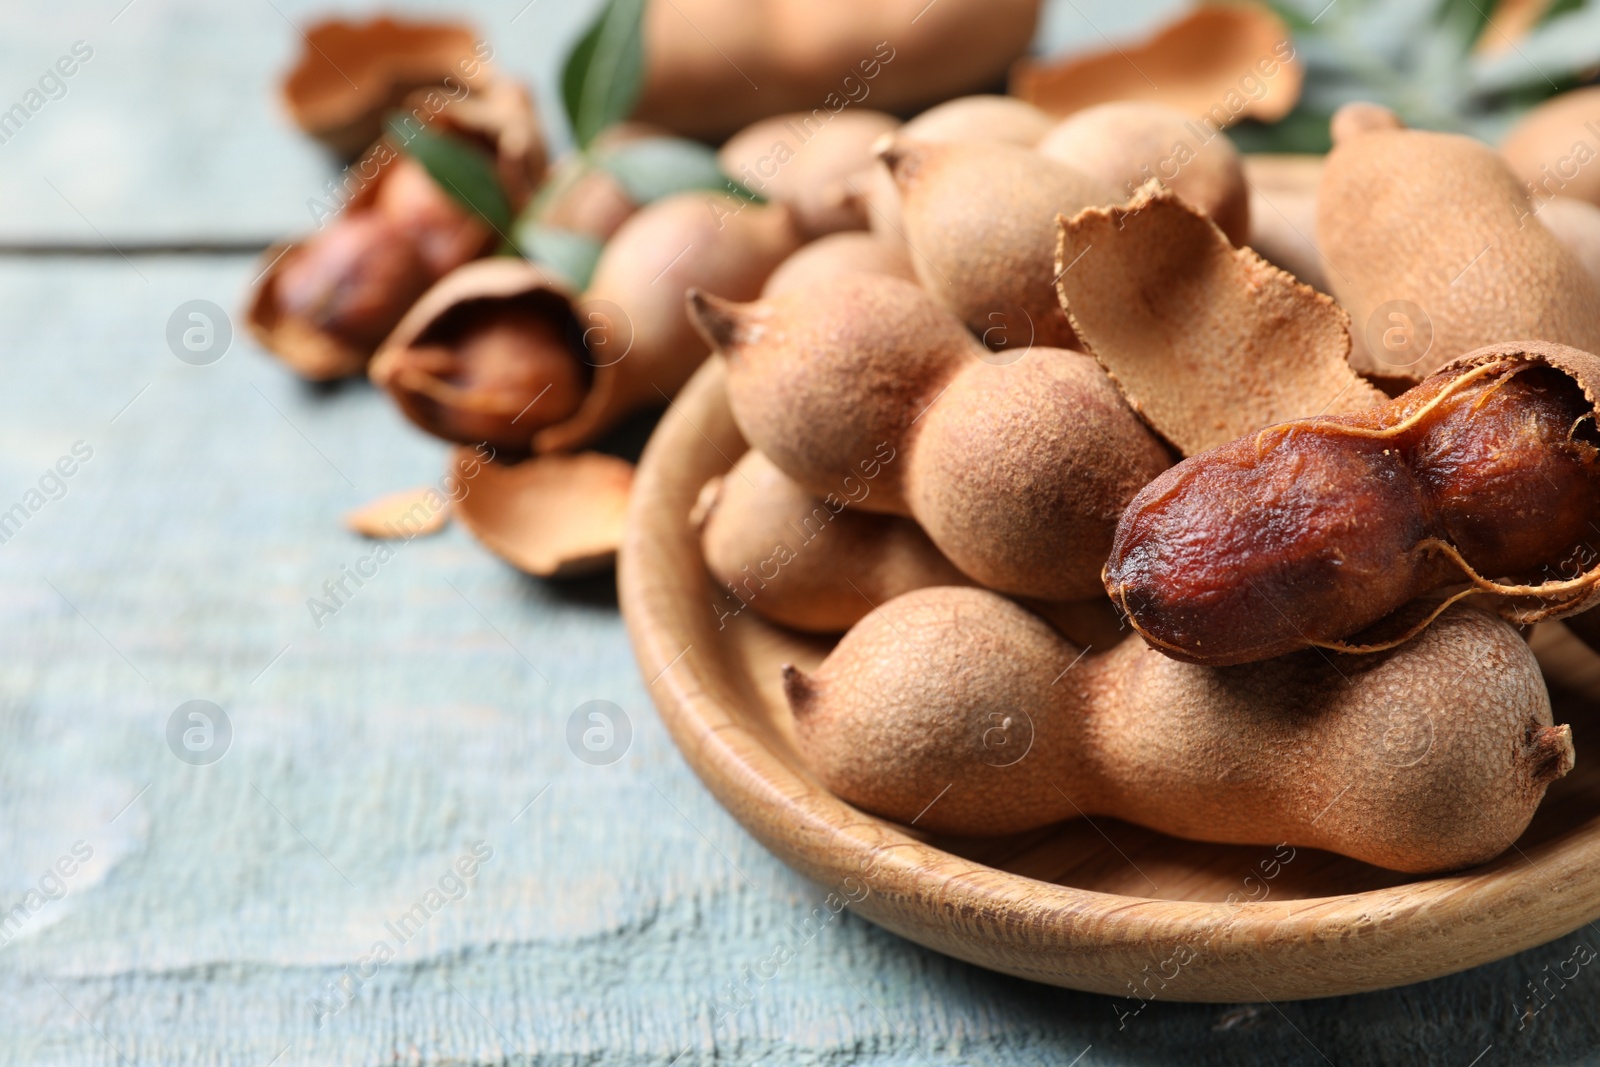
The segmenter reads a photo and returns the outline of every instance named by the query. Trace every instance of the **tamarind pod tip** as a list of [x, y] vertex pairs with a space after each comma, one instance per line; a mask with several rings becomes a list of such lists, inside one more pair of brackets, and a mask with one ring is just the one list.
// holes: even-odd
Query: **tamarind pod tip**
[[784, 691], [793, 713], [798, 717], [803, 716], [812, 709], [817, 688], [811, 678], [793, 664], [784, 664], [782, 668], [782, 676]]
[[1566, 775], [1574, 767], [1575, 753], [1569, 725], [1542, 726], [1533, 732], [1528, 745], [1528, 755], [1532, 780], [1537, 786], [1543, 786]]
[[716, 350], [724, 352], [735, 344], [738, 338], [739, 321], [735, 312], [736, 304], [707, 294], [696, 288], [689, 288], [685, 294], [690, 316], [698, 331]]

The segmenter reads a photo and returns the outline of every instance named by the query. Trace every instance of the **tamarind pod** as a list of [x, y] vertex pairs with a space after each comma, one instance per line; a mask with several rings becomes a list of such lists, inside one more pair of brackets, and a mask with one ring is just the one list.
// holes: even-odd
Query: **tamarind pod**
[[840, 231], [865, 229], [868, 225], [864, 205], [839, 195], [838, 187], [842, 181], [873, 163], [872, 145], [882, 136], [900, 126], [899, 120], [882, 112], [851, 108], [819, 123], [808, 111], [779, 115], [752, 123], [729, 139], [717, 153], [723, 172], [769, 201], [787, 204], [795, 214], [797, 225], [807, 237], [813, 238]]
[[750, 450], [725, 474], [708, 483], [702, 497], [701, 543], [709, 572], [738, 602], [718, 609], [719, 618], [748, 608], [772, 621], [808, 632], [843, 632], [879, 604], [910, 590], [927, 586], [965, 584], [968, 580], [937, 549], [917, 525], [907, 518], [866, 513], [850, 505], [872, 492], [872, 481], [864, 476], [824, 499], [804, 491], [757, 450]]
[[820, 119], [866, 103], [885, 112], [903, 113], [996, 84], [1033, 40], [1040, 0], [943, 0], [931, 6], [924, 0], [882, 0], [868, 5], [851, 0], [676, 0], [646, 6], [644, 23], [645, 83], [634, 115], [691, 136], [715, 141], [760, 118], [787, 111], [808, 110]]
[[[1524, 188], [1495, 151], [1465, 136], [1404, 129], [1373, 127], [1368, 124], [1341, 138], [1328, 156], [1318, 197], [1318, 244], [1329, 266], [1327, 275], [1333, 294], [1350, 313], [1355, 325], [1352, 361], [1358, 370], [1423, 379], [1450, 360], [1483, 346], [1517, 338], [1534, 338], [1600, 352], [1600, 289], [1572, 254], [1545, 227], [1532, 224]], [[1379, 334], [1392, 313], [1419, 336], [1396, 353], [1372, 347], [1375, 315]]]
[[768, 299], [822, 284], [845, 274], [866, 272], [891, 276], [915, 283], [916, 276], [903, 241], [887, 240], [875, 233], [841, 232], [817, 239], [795, 251], [772, 272], [762, 290], [762, 298]]
[[1532, 205], [1535, 217], [1572, 253], [1592, 279], [1600, 285], [1600, 207], [1587, 201], [1565, 197], [1557, 197]]
[[969, 577], [1011, 594], [1059, 601], [1089, 598], [1099, 593], [1099, 574], [1120, 510], [1170, 459], [1165, 449], [1133, 414], [1102, 369], [1082, 353], [1040, 347], [1001, 358], [988, 352], [923, 290], [888, 276], [855, 274], [819, 287], [743, 306], [691, 293], [693, 313], [706, 337], [729, 362], [728, 391], [733, 414], [747, 440], [808, 491], [822, 498], [870, 469], [875, 472], [872, 492], [857, 507], [916, 518], [936, 546]]
[[1161, 104], [1136, 101], [1118, 101], [1085, 108], [1057, 123], [1035, 146], [1040, 155], [1070, 166], [1131, 198], [1139, 187], [1152, 178], [1163, 181], [1178, 197], [1207, 214], [1235, 245], [1244, 244], [1250, 228], [1250, 196], [1237, 150], [1225, 133], [1201, 128], [1180, 111]]
[[879, 153], [898, 186], [905, 238], [912, 251], [912, 261], [922, 285], [991, 347], [1038, 345], [1075, 349], [1078, 341], [1055, 294], [1056, 216], [1121, 200], [1112, 186], [1021, 146], [999, 143], [924, 144], [897, 138]]
[[1242, 668], [1212, 668], [1173, 661], [1131, 638], [1107, 652], [1085, 654], [1023, 608], [985, 589], [920, 589], [889, 602], [852, 628], [813, 674], [784, 669], [800, 753], [829, 790], [867, 811], [929, 831], [963, 835], [1012, 833], [1083, 815], [1121, 818], [1181, 837], [1225, 843], [1316, 847], [1412, 874], [1439, 872], [1488, 861], [1512, 844], [1527, 826], [1548, 785], [1572, 768], [1570, 728], [1555, 725], [1534, 655], [1511, 627], [1483, 612], [1457, 605], [1416, 641], [1379, 655], [1331, 659], [1312, 652]]
[[955, 98], [932, 107], [908, 121], [899, 132], [904, 139], [927, 143], [942, 143], [972, 141], [998, 141], [1035, 147], [1056, 122], [1047, 112], [1017, 97], [979, 94]]
[[1501, 142], [1500, 150], [1512, 172], [1535, 202], [1562, 196], [1600, 205], [1600, 169], [1593, 166], [1600, 153], [1600, 86], [1588, 86], [1556, 95], [1529, 111], [1511, 128]]
[[1593, 601], [1600, 571], [1592, 557], [1577, 565], [1600, 520], [1600, 435], [1593, 430], [1600, 358], [1562, 346], [1524, 341], [1483, 349], [1447, 366], [1422, 384], [1377, 409], [1275, 425], [1184, 461], [1151, 481], [1124, 511], [1104, 574], [1106, 589], [1147, 641], [1173, 658], [1216, 665], [1248, 662], [1311, 646], [1360, 651], [1405, 641], [1432, 618], [1406, 619], [1401, 633], [1362, 637], [1359, 633], [1430, 591], [1485, 598], [1507, 617], [1523, 623], [1575, 613]]

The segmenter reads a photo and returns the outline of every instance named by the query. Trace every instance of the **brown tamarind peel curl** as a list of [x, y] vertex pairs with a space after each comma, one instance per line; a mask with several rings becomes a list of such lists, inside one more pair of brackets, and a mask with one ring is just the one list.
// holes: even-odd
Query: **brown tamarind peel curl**
[[1097, 572], [1110, 546], [1107, 536], [1126, 502], [1169, 461], [1164, 448], [1134, 416], [1104, 372], [1087, 355], [1037, 347], [1000, 363], [923, 290], [893, 277], [856, 273], [815, 288], [743, 306], [691, 292], [693, 314], [708, 340], [727, 360], [730, 405], [744, 437], [803, 487], [821, 498], [864, 481], [871, 487], [855, 507], [916, 518], [936, 546], [969, 577], [1005, 592], [1051, 600], [1084, 599], [1100, 592]]
[[[1600, 358], [1564, 346], [1530, 341], [1486, 347], [1447, 366], [1412, 390], [1376, 409], [1274, 425], [1184, 461], [1147, 484], [1124, 513], [1105, 572], [1106, 589], [1149, 643], [1174, 658], [1215, 665], [1249, 662], [1308, 647], [1369, 652], [1409, 641], [1454, 600], [1473, 595], [1512, 621], [1524, 624], [1583, 611], [1599, 598], [1600, 571], [1592, 547], [1600, 519], [1600, 434], [1595, 427]], [[1389, 618], [1429, 593], [1438, 602]]]
[[1454, 358], [1488, 345], [1515, 338], [1533, 338], [1600, 352], [1600, 288], [1574, 255], [1532, 216], [1524, 188], [1497, 153], [1473, 139], [1457, 135], [1342, 122], [1343, 111], [1334, 117], [1340, 138], [1327, 158], [1318, 198], [1318, 239], [1332, 292], [1354, 320], [1356, 345], [1351, 359], [1358, 370], [1420, 381]]
[[864, 810], [929, 831], [966, 835], [1015, 832], [1083, 815], [1110, 815], [1180, 837], [1225, 843], [1316, 847], [1407, 873], [1441, 872], [1487, 861], [1512, 844], [1528, 825], [1549, 783], [1565, 774], [1574, 763], [1570, 729], [1553, 725], [1549, 700], [1534, 657], [1514, 629], [1490, 615], [1457, 605], [1413, 643], [1363, 658], [1301, 654], [1242, 669], [1187, 665], [1159, 655], [1132, 636], [1110, 651], [1084, 654], [1039, 618], [986, 589], [934, 588], [910, 593], [884, 605], [849, 632], [814, 673], [784, 672], [799, 748], [825, 787]]
[[1022, 60], [1012, 68], [1011, 93], [1059, 117], [1108, 101], [1150, 101], [1169, 105], [1216, 130], [1245, 117], [1273, 123], [1287, 115], [1298, 101], [1305, 72], [1296, 57], [1289, 28], [1263, 4], [1207, 4], [1177, 18], [1142, 42], [1055, 61]]
[[470, 92], [483, 89], [493, 78], [493, 69], [481, 55], [475, 32], [464, 24], [416, 21], [382, 16], [361, 22], [330, 18], [307, 26], [302, 34], [306, 46], [282, 85], [283, 100], [296, 125], [346, 159], [353, 159], [381, 135], [383, 117], [416, 90], [459, 86]]
[[454, 514], [483, 545], [523, 572], [546, 578], [582, 577], [612, 566], [621, 541], [634, 473], [633, 465], [616, 457], [595, 452], [538, 456], [512, 464], [482, 459], [471, 449], [456, 449], [449, 463], [463, 494], [453, 505]]
[[1029, 346], [1076, 348], [1076, 339], [1051, 287], [1057, 240], [1053, 221], [1056, 215], [1121, 201], [1113, 186], [1022, 146], [995, 142], [919, 143], [897, 138], [879, 152], [899, 190], [902, 225], [921, 284], [992, 348]]
[[1194, 455], [1266, 425], [1308, 415], [1362, 410], [1385, 400], [1383, 394], [1357, 376], [1349, 364], [1350, 339], [1347, 316], [1333, 301], [1302, 284], [1248, 248], [1235, 248], [1212, 220], [1154, 181], [1142, 187], [1127, 205], [1090, 209], [1060, 221], [1056, 287], [1062, 304], [1084, 346], [1116, 381], [1132, 407], [1185, 455]]
[[412, 307], [374, 358], [368, 372], [373, 382], [387, 391], [407, 418], [434, 435], [466, 445], [484, 442], [512, 457], [528, 455], [534, 435], [541, 429], [572, 418], [594, 377], [565, 281], [519, 258], [495, 257], [468, 264], [445, 277]]

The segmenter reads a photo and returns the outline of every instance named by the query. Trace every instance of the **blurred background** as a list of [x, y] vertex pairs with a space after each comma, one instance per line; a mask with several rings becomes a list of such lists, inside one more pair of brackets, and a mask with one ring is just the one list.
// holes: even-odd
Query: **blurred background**
[[[411, 426], [368, 383], [304, 384], [250, 341], [240, 311], [268, 245], [315, 224], [310, 210], [340, 164], [291, 125], [276, 89], [315, 18], [377, 7], [278, 0], [72, 0], [7, 8], [0, 43], [0, 112], [25, 98], [66, 55], [77, 62], [0, 147], [0, 512], [24, 501], [29, 517], [0, 541], [0, 906], [19, 918], [0, 922], [0, 1063], [347, 1064], [406, 1063], [693, 1064], [1597, 1062], [1600, 997], [1577, 989], [1528, 1021], [1526, 983], [1600, 937], [1594, 928], [1488, 967], [1417, 987], [1320, 1003], [1149, 1006], [1127, 1019], [1111, 1000], [1003, 978], [924, 950], [843, 913], [770, 979], [750, 977], [824, 896], [749, 838], [690, 774], [658, 721], [625, 639], [609, 574], [557, 585], [525, 577], [482, 551], [460, 527], [401, 547], [330, 619], [309, 616], [306, 602], [371, 550], [335, 517], [374, 496], [437, 479], [447, 446]], [[1381, 98], [1418, 124], [1496, 136], [1531, 102], [1585, 81], [1600, 60], [1600, 7], [1534, 4], [1546, 23], [1508, 47], [1476, 51], [1488, 16], [1477, 4], [1331, 2], [1281, 8], [1309, 72], [1299, 108], [1279, 125], [1232, 131], [1246, 150], [1322, 151], [1331, 109], [1349, 98]], [[587, 0], [385, 4], [392, 12], [465, 18], [494, 46], [497, 66], [533, 89], [553, 156], [571, 143], [557, 85], [561, 60], [600, 6]], [[1184, 3], [1049, 0], [1032, 50], [1039, 56], [1116, 48], [1188, 7]], [[179, 357], [171, 326], [193, 300], [221, 307], [217, 360], [199, 365]], [[601, 762], [572, 742], [573, 715], [593, 700], [617, 709], [617, 743]], [[180, 742], [194, 700], [215, 732], [202, 758]], [[432, 893], [424, 921], [404, 921]]]

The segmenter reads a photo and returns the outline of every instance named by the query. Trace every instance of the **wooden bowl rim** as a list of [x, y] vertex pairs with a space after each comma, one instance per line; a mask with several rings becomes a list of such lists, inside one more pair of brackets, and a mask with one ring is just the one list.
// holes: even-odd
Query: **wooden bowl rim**
[[[707, 694], [717, 658], [699, 655], [688, 603], [707, 615], [698, 545], [684, 523], [700, 486], [685, 484], [686, 456], [710, 447], [729, 465], [736, 456], [717, 443], [741, 444], [727, 408], [722, 360], [713, 357], [686, 385], [653, 435], [641, 459], [618, 566], [621, 606], [640, 667], [668, 731], [699, 778], [746, 829], [785, 862], [822, 885], [848, 896], [854, 878], [867, 894], [849, 905], [859, 914], [920, 944], [988, 968], [1046, 983], [1111, 994], [1130, 989], [1140, 967], [1198, 941], [1207, 952], [1203, 980], [1152, 994], [1158, 999], [1251, 1001], [1331, 996], [1387, 988], [1453, 973], [1550, 941], [1600, 916], [1600, 833], [1600, 815], [1524, 851], [1515, 847], [1491, 863], [1463, 872], [1353, 894], [1232, 904], [1124, 896], [1044, 882], [953, 855], [851, 807], [785, 764], [759, 737]], [[1100, 973], [1091, 966], [1096, 958], [1112, 961]]]

